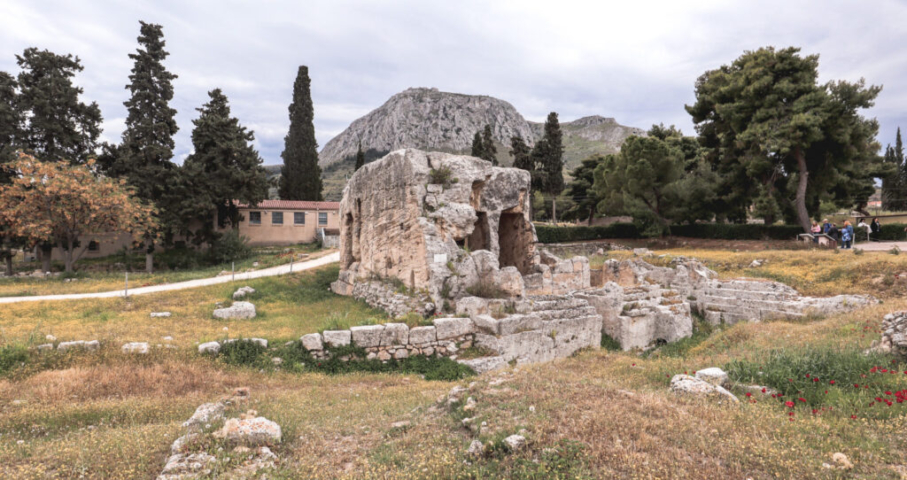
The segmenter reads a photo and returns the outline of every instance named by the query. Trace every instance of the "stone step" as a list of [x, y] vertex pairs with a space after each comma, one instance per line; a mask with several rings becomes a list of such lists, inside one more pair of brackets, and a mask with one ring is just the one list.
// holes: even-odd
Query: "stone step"
[[799, 294], [793, 294], [784, 292], [770, 291], [763, 292], [759, 291], [742, 290], [734, 289], [707, 289], [698, 295], [725, 298], [764, 300], [775, 300], [790, 301], [799, 298]]
[[530, 298], [532, 301], [531, 306], [533, 311], [558, 310], [567, 310], [587, 306], [589, 305], [585, 300], [573, 298], [566, 299], [562, 297], [557, 297], [555, 296], [550, 299], [535, 297]]
[[722, 281], [710, 282], [708, 289], [723, 290], [738, 290], [754, 292], [774, 292], [780, 294], [797, 294], [796, 290], [784, 284], [771, 281], [743, 280], [720, 280]]
[[802, 308], [791, 303], [783, 301], [734, 299], [719, 297], [706, 296], [694, 302], [702, 309], [716, 308], [723, 311], [733, 311], [746, 308], [755, 309], [765, 309], [781, 311], [798, 314], [802, 313]]
[[568, 310], [540, 310], [542, 311], [534, 310], [531, 314], [539, 317], [544, 320], [548, 320], [560, 318], [573, 318], [578, 316], [591, 315], [598, 313], [595, 308], [587, 304], [586, 306], [576, 308]]
[[732, 310], [726, 311], [706, 310], [703, 315], [708, 322], [717, 325], [723, 321], [726, 324], [733, 324], [742, 321], [757, 322], [774, 319], [791, 319], [800, 318], [805, 316], [801, 313], [790, 312], [767, 309], [745, 309], [739, 308]]

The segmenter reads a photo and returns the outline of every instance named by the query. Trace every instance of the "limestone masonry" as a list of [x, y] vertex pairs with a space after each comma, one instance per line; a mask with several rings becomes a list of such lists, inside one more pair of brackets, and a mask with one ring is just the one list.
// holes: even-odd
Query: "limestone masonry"
[[607, 260], [601, 269], [592, 269], [586, 256], [563, 259], [536, 247], [536, 232], [530, 220], [530, 175], [524, 170], [498, 167], [474, 157], [410, 149], [395, 151], [357, 171], [346, 186], [341, 203], [341, 272], [331, 288], [338, 294], [354, 296], [398, 318], [412, 313], [435, 318], [433, 326], [410, 328], [400, 322], [303, 336], [303, 343], [313, 354], [329, 355], [325, 347], [355, 343], [377, 359], [402, 358], [413, 354], [457, 356], [458, 350], [476, 345], [486, 356], [463, 361], [481, 373], [511, 363], [539, 362], [568, 356], [585, 347], [599, 348], [604, 334], [616, 340], [623, 349], [647, 348], [691, 336], [694, 312], [713, 324], [793, 318], [853, 309], [875, 302], [872, 297], [851, 295], [823, 298], [802, 297], [791, 287], [775, 282], [746, 279], [719, 280], [716, 273], [696, 260], [677, 257], [657, 267], [642, 259], [653, 254], [640, 248], [630, 260]]

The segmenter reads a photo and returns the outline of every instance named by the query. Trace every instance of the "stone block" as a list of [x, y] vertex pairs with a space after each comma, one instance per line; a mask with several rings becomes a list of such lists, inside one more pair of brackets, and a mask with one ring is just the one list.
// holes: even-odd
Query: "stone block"
[[436, 331], [436, 327], [432, 326], [424, 326], [420, 327], [416, 327], [409, 330], [409, 334], [408, 343], [411, 345], [419, 345], [428, 344], [437, 340]]
[[324, 342], [330, 347], [338, 347], [350, 345], [352, 336], [350, 330], [340, 330], [338, 331], [325, 331], [322, 333]]
[[132, 342], [122, 345], [122, 352], [125, 354], [147, 354], [149, 351], [149, 344], [146, 342]]
[[312, 351], [314, 350], [319, 351], [323, 349], [323, 343], [321, 334], [317, 333], [310, 334], [304, 335], [299, 339], [306, 350]]
[[370, 326], [356, 326], [350, 328], [352, 342], [357, 346], [363, 348], [376, 347], [380, 346], [383, 331], [385, 327], [384, 325], [372, 325]]
[[409, 329], [407, 325], [403, 323], [388, 323], [383, 326], [385, 327], [381, 334], [380, 342], [380, 346], [405, 345], [408, 343], [408, 339]]
[[436, 331], [438, 341], [456, 338], [467, 334], [474, 333], [474, 325], [471, 319], [467, 318], [440, 318], [433, 321]]
[[198, 348], [199, 353], [205, 354], [209, 353], [211, 354], [215, 354], [219, 353], [221, 346], [217, 341], [211, 341], [213, 342], [208, 342], [200, 344]]

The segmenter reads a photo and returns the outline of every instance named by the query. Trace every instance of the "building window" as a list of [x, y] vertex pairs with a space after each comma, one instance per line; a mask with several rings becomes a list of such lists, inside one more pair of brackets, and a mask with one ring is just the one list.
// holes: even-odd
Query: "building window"
[[283, 212], [272, 212], [272, 225], [282, 225], [283, 223]]
[[328, 216], [327, 212], [320, 212], [318, 213], [319, 225], [327, 225], [328, 221]]
[[261, 225], [261, 212], [253, 211], [254, 212], [249, 212], [249, 223], [253, 225]]
[[303, 212], [294, 212], [294, 224], [297, 225], [305, 225], [305, 213]]
[[88, 247], [88, 251], [95, 252], [99, 250], [99, 243], [93, 240], [89, 242]]

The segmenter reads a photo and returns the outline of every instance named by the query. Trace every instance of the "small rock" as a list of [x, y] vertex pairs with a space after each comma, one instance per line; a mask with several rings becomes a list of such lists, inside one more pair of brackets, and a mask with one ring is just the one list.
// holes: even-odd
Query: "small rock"
[[478, 440], [473, 440], [468, 448], [467, 453], [470, 456], [475, 458], [480, 457], [484, 454], [484, 448], [482, 443]]
[[53, 335], [49, 334], [45, 336], [47, 342], [54, 342], [56, 341], [56, 337]]
[[323, 350], [323, 344], [322, 335], [319, 333], [314, 333], [310, 334], [304, 335], [299, 339], [306, 350], [313, 351], [313, 350], [318, 351]]
[[239, 300], [255, 293], [256, 291], [255, 289], [248, 286], [245, 286], [240, 288], [234, 293], [232, 298], [235, 300]]
[[38, 351], [42, 351], [53, 350], [55, 346], [51, 343], [46, 343], [48, 344], [43, 344], [39, 345], [36, 347]]
[[214, 310], [213, 315], [215, 318], [224, 319], [251, 319], [256, 317], [256, 310], [253, 303], [241, 301], [239, 302], [235, 302], [230, 307], [224, 308], [219, 308]]
[[837, 464], [838, 468], [841, 469], [848, 470], [853, 468], [853, 464], [851, 463], [846, 455], [840, 452], [835, 452], [832, 457], [833, 461]]
[[171, 317], [171, 312], [167, 311], [168, 312], [151, 312], [150, 315], [151, 318], [160, 318]]
[[716, 386], [728, 386], [728, 374], [721, 369], [716, 367], [711, 367], [696, 371], [695, 377], [705, 381]]
[[526, 438], [521, 435], [511, 435], [504, 439], [505, 444], [512, 452], [516, 452], [522, 449], [526, 444]]
[[391, 428], [394, 429], [404, 429], [410, 426], [412, 422], [408, 421], [399, 421], [391, 424]]
[[673, 377], [671, 381], [671, 390], [677, 394], [686, 394], [700, 396], [716, 396], [720, 399], [728, 400], [734, 403], [739, 403], [739, 399], [723, 387], [714, 385], [702, 379], [682, 374], [678, 374]]
[[157, 480], [174, 480], [186, 478], [196, 478], [200, 476], [207, 475], [211, 472], [210, 466], [215, 463], [216, 459], [214, 456], [201, 452], [202, 453], [184, 454], [177, 454], [169, 457], [165, 466]]
[[149, 344], [146, 342], [131, 342], [123, 345], [121, 349], [124, 354], [147, 354], [149, 351]]
[[271, 360], [273, 365], [278, 366], [282, 365], [283, 361], [282, 358], [278, 357], [272, 357]]

